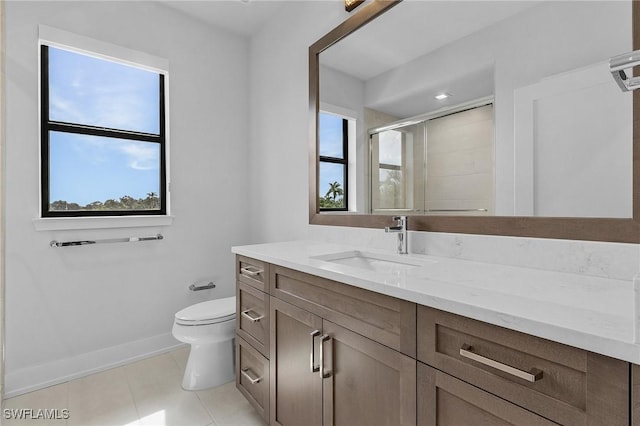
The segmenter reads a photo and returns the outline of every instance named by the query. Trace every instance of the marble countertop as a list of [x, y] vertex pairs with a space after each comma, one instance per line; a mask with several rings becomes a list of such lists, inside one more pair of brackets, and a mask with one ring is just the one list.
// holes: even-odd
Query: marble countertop
[[[234, 253], [417, 303], [587, 350], [634, 363], [640, 364], [640, 345], [635, 342], [634, 311], [635, 292], [632, 281], [621, 280], [440, 257], [420, 255], [397, 255], [392, 252], [316, 241], [292, 241], [232, 247]], [[373, 271], [354, 266], [330, 261], [334, 254], [356, 251], [366, 253], [380, 258], [412, 264], [411, 267], [382, 271]]]

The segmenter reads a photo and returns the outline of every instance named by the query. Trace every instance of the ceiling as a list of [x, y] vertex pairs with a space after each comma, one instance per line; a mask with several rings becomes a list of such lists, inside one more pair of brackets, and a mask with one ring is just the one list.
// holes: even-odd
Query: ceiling
[[261, 0], [158, 0], [163, 4], [210, 25], [225, 29], [237, 35], [247, 38], [256, 34], [264, 25], [270, 19], [283, 8], [287, 1]]
[[462, 38], [510, 17], [536, 5], [539, 1], [499, 1], [405, 1], [370, 23], [366, 27], [350, 35], [347, 40], [335, 44], [321, 54], [322, 64], [341, 71], [365, 81], [382, 73]]
[[[520, 1], [431, 1], [407, 0], [393, 8], [320, 54], [320, 66], [333, 69], [367, 84], [372, 83], [372, 93], [378, 93], [373, 98], [367, 94], [365, 100], [367, 107], [400, 118], [406, 118], [440, 109], [445, 106], [458, 104], [491, 96], [494, 92], [494, 64], [470, 62], [461, 67], [454, 67], [442, 72], [433, 73], [421, 80], [420, 86], [406, 86], [403, 92], [385, 90], [385, 85], [403, 78], [402, 71], [381, 80], [375, 78], [391, 70], [401, 70], [403, 65], [426, 55], [520, 13], [539, 4], [536, 0]], [[443, 101], [436, 100], [433, 96], [441, 92], [446, 92], [453, 96]], [[434, 63], [431, 68], [438, 71], [442, 68], [441, 63]]]

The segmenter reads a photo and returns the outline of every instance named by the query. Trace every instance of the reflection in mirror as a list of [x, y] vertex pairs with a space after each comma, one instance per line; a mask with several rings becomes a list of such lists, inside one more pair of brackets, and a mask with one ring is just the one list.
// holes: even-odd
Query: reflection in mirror
[[343, 117], [325, 112], [321, 112], [318, 117], [319, 123], [318, 145], [319, 149], [319, 174], [320, 188], [325, 189], [324, 195], [319, 198], [319, 206], [321, 210], [348, 210], [348, 189], [347, 185], [348, 179], [347, 172], [349, 139], [348, 134], [348, 120]]
[[442, 115], [437, 115], [421, 120], [370, 130], [371, 171], [370, 175], [371, 191], [371, 211], [379, 214], [404, 212], [415, 214], [488, 215], [493, 214], [494, 198], [493, 151], [493, 104], [483, 102], [478, 105]]
[[[631, 2], [618, 1], [516, 2], [429, 1], [403, 2], [319, 54], [319, 110], [347, 120], [351, 135], [343, 149], [345, 157], [334, 178], [324, 178], [321, 141], [318, 197], [320, 206], [362, 213], [391, 214], [403, 211], [409, 214], [511, 216], [632, 218], [632, 94], [620, 92], [609, 71], [608, 58], [632, 50]], [[338, 207], [330, 203], [339, 199], [342, 190], [344, 201]], [[322, 136], [324, 126], [321, 120], [318, 130]]]

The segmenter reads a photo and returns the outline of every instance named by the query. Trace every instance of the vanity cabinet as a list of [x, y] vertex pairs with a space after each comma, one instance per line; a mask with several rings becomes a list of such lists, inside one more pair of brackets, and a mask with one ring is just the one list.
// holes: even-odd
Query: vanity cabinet
[[269, 419], [269, 376], [270, 372], [269, 363], [269, 283], [269, 264], [242, 256], [236, 256], [236, 351], [235, 356], [236, 386], [266, 421]]
[[242, 282], [238, 282], [236, 290], [236, 300], [238, 316], [236, 322], [236, 331], [237, 335], [247, 341], [265, 357], [268, 357], [269, 341], [269, 295], [258, 290]]
[[533, 426], [558, 424], [553, 422], [516, 405], [508, 402], [494, 395], [425, 364], [418, 362], [417, 372], [418, 416], [418, 424], [422, 426], [492, 426], [522, 425]]
[[319, 335], [322, 327], [322, 322], [321, 318], [306, 311], [272, 297], [270, 305], [271, 324], [270, 371], [272, 379], [270, 385], [270, 425], [319, 425], [322, 421], [322, 380], [317, 372], [312, 371], [311, 365], [318, 365], [314, 360], [318, 360], [318, 351], [314, 349], [313, 335]]
[[242, 282], [259, 290], [265, 292], [269, 293], [269, 264], [258, 260], [238, 255], [236, 258], [236, 278], [238, 282]]
[[236, 341], [236, 386], [262, 417], [266, 421], [269, 417], [269, 376], [270, 372], [269, 365], [269, 360], [265, 357], [246, 341], [239, 336]]
[[416, 304], [389, 296], [271, 264], [269, 281], [271, 296], [292, 304], [379, 343], [414, 358], [416, 354]]
[[[431, 384], [422, 386], [423, 392], [430, 395], [448, 387], [462, 391], [460, 385], [453, 385], [450, 379], [440, 377], [449, 375], [559, 424], [572, 425], [629, 425], [629, 381], [630, 367], [629, 363], [565, 345], [424, 306], [418, 306], [418, 316], [417, 353], [419, 361], [439, 370], [436, 374], [423, 371], [421, 379]], [[438, 403], [453, 407], [460, 404], [438, 399]], [[424, 425], [449, 424], [424, 421]], [[530, 424], [526, 422], [515, 422], [519, 424]]]
[[324, 355], [321, 367], [324, 378], [323, 385], [323, 425], [390, 425], [407, 426], [416, 424], [416, 361], [403, 354], [323, 319], [322, 334], [328, 338], [324, 345]]
[[[284, 425], [416, 425], [416, 362], [414, 358], [400, 352], [400, 348], [415, 353], [415, 344], [405, 337], [408, 328], [415, 337], [415, 304], [272, 265], [270, 283], [273, 294], [270, 301], [271, 331], [270, 351], [271, 367], [271, 424]], [[409, 318], [410, 327], [402, 324], [403, 318]]]
[[[242, 265], [254, 266], [247, 277], [237, 275], [238, 313], [251, 309], [247, 319], [238, 321], [237, 386], [271, 425], [402, 425], [447, 426], [515, 424], [520, 425], [639, 425], [635, 413], [640, 411], [631, 387], [640, 388], [640, 366], [504, 328], [280, 266], [259, 263], [238, 257], [238, 274]], [[249, 318], [258, 319], [263, 322], [259, 327]]]

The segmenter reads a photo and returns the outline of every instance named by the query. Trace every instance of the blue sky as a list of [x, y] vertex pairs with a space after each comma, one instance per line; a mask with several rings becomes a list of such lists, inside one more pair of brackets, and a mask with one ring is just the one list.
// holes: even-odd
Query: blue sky
[[[342, 118], [331, 114], [319, 113], [319, 155], [342, 158]], [[343, 166], [339, 164], [321, 163], [319, 173], [319, 196], [324, 196], [329, 188], [329, 184], [338, 181], [344, 189]]]
[[[156, 73], [56, 48], [49, 47], [49, 107], [51, 120], [76, 123], [149, 133], [159, 134], [159, 75]], [[145, 198], [150, 191], [159, 194], [159, 144], [72, 134], [52, 132], [50, 136], [50, 201], [62, 200], [85, 205], [94, 201], [103, 201], [128, 195], [137, 198]]]

